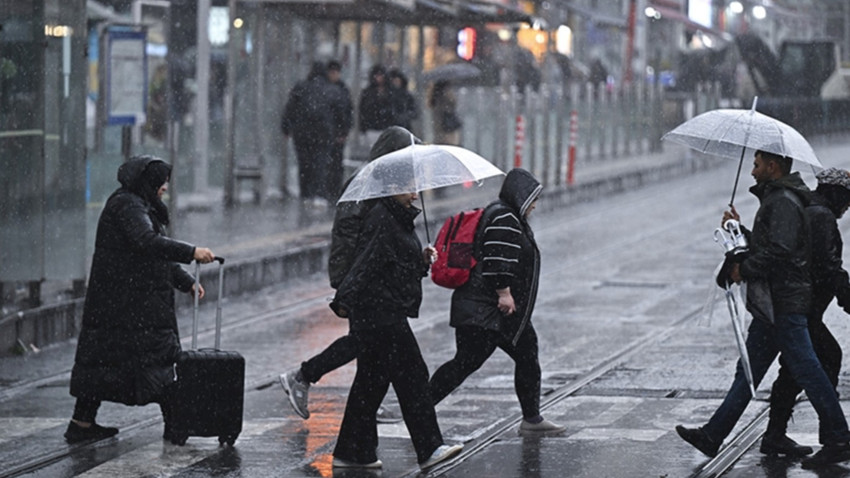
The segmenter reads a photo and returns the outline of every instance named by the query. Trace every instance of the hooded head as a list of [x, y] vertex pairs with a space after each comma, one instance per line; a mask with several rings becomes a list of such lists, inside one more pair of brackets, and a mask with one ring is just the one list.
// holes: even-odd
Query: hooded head
[[156, 156], [149, 155], [133, 156], [119, 167], [117, 177], [123, 188], [128, 190], [143, 198], [154, 207], [156, 214], [164, 224], [168, 224], [167, 209], [158, 196], [159, 189], [170, 180], [172, 166]]
[[313, 62], [310, 72], [308, 76], [309, 79], [313, 79], [319, 77], [327, 78], [327, 67], [325, 63], [319, 62]]
[[381, 133], [370, 150], [369, 162], [379, 157], [404, 148], [413, 144], [421, 144], [422, 141], [405, 128], [398, 126], [390, 126]]
[[508, 172], [503, 183], [499, 196], [499, 199], [508, 204], [519, 212], [521, 217], [525, 217], [531, 206], [539, 196], [542, 190], [542, 186], [538, 180], [528, 171], [520, 168], [515, 168]]
[[835, 168], [829, 168], [818, 172], [816, 176], [818, 183], [816, 191], [822, 195], [826, 200], [830, 209], [837, 217], [841, 217], [850, 203], [850, 173], [846, 170]]
[[369, 81], [370, 85], [374, 85], [378, 84], [378, 80], [376, 78], [379, 76], [383, 78], [381, 82], [382, 84], [386, 84], [386, 71], [385, 67], [379, 64], [371, 66], [369, 73]]

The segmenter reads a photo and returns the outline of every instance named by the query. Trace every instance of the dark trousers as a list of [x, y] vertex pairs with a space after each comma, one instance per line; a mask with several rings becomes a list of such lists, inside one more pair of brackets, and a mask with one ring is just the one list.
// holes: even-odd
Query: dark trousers
[[361, 351], [361, 344], [356, 336], [349, 334], [339, 338], [321, 352], [301, 364], [301, 374], [304, 380], [314, 383], [318, 382], [322, 376], [342, 366], [355, 359]]
[[524, 419], [539, 416], [541, 380], [541, 371], [538, 358], [538, 340], [535, 331], [530, 322], [520, 336], [515, 346], [499, 333], [478, 327], [457, 327], [455, 332], [456, 342], [456, 352], [455, 357], [441, 366], [433, 375], [429, 383], [429, 387], [434, 404], [438, 403], [459, 386], [467, 377], [480, 368], [498, 346], [515, 361], [514, 381], [515, 391], [519, 400]]
[[406, 320], [397, 324], [369, 330], [357, 330], [351, 332], [362, 345], [362, 351], [358, 357], [357, 372], [350, 390], [333, 457], [360, 463], [371, 463], [377, 459], [378, 434], [377, 430], [376, 413], [391, 383], [397, 395], [403, 418], [410, 435], [419, 463], [426, 461], [443, 442], [442, 437], [428, 389], [428, 369], [422, 357], [417, 341]]
[[[778, 377], [772, 386], [770, 401], [769, 421], [767, 429], [767, 434], [784, 435], [787, 429], [787, 424], [790, 419], [797, 397], [802, 389], [792, 377], [784, 358], [780, 356], [780, 368]], [[842, 350], [840, 345], [823, 322], [821, 317], [817, 320], [809, 320], [808, 329], [814, 351], [833, 387], [837, 387], [842, 358]]]
[[326, 173], [328, 195], [326, 199], [335, 202], [343, 192], [342, 187], [344, 171], [343, 158], [345, 143], [334, 142], [331, 148], [331, 159], [330, 166]]
[[74, 410], [72, 418], [75, 420], [86, 423], [94, 423], [95, 421], [98, 410], [101, 404], [101, 400], [96, 400], [84, 398], [77, 398], [75, 404]]
[[300, 139], [294, 141], [295, 150], [299, 167], [299, 178], [300, 198], [305, 199], [320, 197], [327, 198], [328, 190], [326, 175], [331, 163], [330, 152], [331, 147], [330, 143]]

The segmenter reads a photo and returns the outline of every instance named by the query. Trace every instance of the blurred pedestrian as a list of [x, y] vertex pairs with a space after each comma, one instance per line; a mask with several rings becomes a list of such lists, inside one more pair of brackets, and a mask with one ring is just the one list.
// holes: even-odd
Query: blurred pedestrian
[[341, 64], [335, 60], [330, 60], [327, 65], [327, 74], [330, 84], [337, 88], [336, 93], [332, 101], [332, 106], [334, 114], [334, 140], [331, 150], [331, 166], [327, 172], [328, 197], [334, 203], [341, 193], [344, 169], [343, 162], [343, 155], [348, 135], [351, 129], [353, 120], [353, 107], [349, 89], [341, 77]]
[[428, 102], [428, 104], [432, 111], [432, 119], [434, 138], [434, 144], [460, 145], [460, 135], [462, 126], [462, 122], [457, 114], [457, 101], [452, 89], [452, 85], [450, 81], [446, 80], [439, 80], [433, 84]]
[[325, 63], [315, 62], [307, 78], [296, 84], [291, 91], [282, 116], [281, 127], [285, 140], [292, 136], [299, 168], [299, 186], [301, 198], [316, 207], [326, 207], [334, 198], [327, 183], [327, 173], [332, 167], [331, 153], [335, 138], [335, 119], [332, 101], [337, 95], [337, 88], [328, 81]]
[[145, 131], [152, 137], [160, 141], [165, 141], [167, 129], [168, 111], [167, 93], [168, 71], [167, 64], [160, 64], [155, 70], [150, 82], [148, 108], [145, 126]]
[[[309, 418], [308, 401], [309, 387], [320, 380], [324, 375], [354, 360], [362, 348], [357, 336], [350, 333], [339, 338], [318, 354], [303, 362], [298, 369], [280, 375], [279, 380], [288, 396], [289, 401], [296, 413], [303, 418]], [[364, 218], [378, 200], [364, 200], [338, 203], [333, 223], [328, 269], [331, 288], [337, 289], [351, 268], [357, 253], [357, 244]], [[386, 129], [371, 148], [369, 161], [384, 155], [411, 145], [422, 143], [412, 133], [401, 127], [393, 126]], [[381, 406], [376, 416], [378, 423], [390, 423], [402, 421], [395, 409]], [[354, 175], [346, 181], [346, 185], [353, 179]]]
[[391, 69], [388, 73], [391, 90], [394, 125], [400, 126], [412, 131], [412, 122], [419, 117], [419, 109], [415, 98], [408, 89], [408, 80], [402, 71], [395, 69]]
[[[850, 171], [830, 167], [816, 174], [818, 186], [811, 196], [811, 202], [806, 208], [806, 213], [811, 243], [812, 306], [808, 319], [808, 329], [814, 350], [833, 388], [837, 387], [842, 358], [842, 348], [823, 321], [824, 312], [834, 297], [846, 313], [850, 313], [850, 278], [842, 263], [843, 243], [837, 222], [844, 214], [850, 205]], [[780, 368], [778, 377], [773, 384], [770, 399], [769, 423], [760, 448], [761, 453], [800, 456], [812, 453], [812, 447], [799, 445], [786, 435], [787, 425], [797, 398], [802, 389], [793, 379], [784, 358], [780, 357]]]
[[109, 197], [99, 218], [89, 281], [84, 305], [82, 322], [70, 384], [70, 394], [77, 398], [73, 415], [64, 436], [68, 443], [107, 438], [118, 433], [118, 429], [99, 425], [95, 419], [102, 400], [132, 405], [160, 404], [165, 424], [164, 438], [170, 439], [168, 395], [168, 385], [175, 380], [173, 366], [181, 349], [174, 305], [174, 290], [204, 295], [203, 286], [195, 291], [194, 278], [177, 263], [210, 262], [215, 258], [211, 250], [168, 238], [165, 230], [169, 222], [168, 210], [162, 200], [171, 174], [171, 166], [154, 156], [136, 156], [118, 168], [119, 188]]
[[473, 268], [468, 282], [456, 290], [452, 296], [450, 325], [455, 328], [456, 350], [454, 358], [439, 367], [430, 379], [429, 387], [433, 404], [438, 403], [461, 384], [466, 378], [481, 367], [498, 347], [515, 361], [514, 383], [523, 418], [518, 431], [523, 435], [556, 435], [564, 432], [566, 428], [544, 419], [540, 414], [541, 372], [538, 355], [538, 339], [531, 319], [537, 296], [540, 266], [540, 253], [527, 218], [535, 208], [542, 186], [532, 174], [522, 169], [513, 169], [507, 174], [497, 200], [487, 206], [478, 229], [475, 247], [481, 266]]
[[379, 198], [364, 220], [358, 241], [356, 259], [337, 290], [331, 307], [340, 315], [349, 317], [350, 332], [360, 344], [356, 374], [350, 390], [332, 461], [334, 467], [380, 468], [382, 464], [376, 454], [378, 443], [376, 413], [391, 384], [397, 395], [405, 424], [412, 440], [420, 468], [425, 470], [459, 453], [463, 445], [448, 446], [444, 444], [428, 389], [428, 370], [407, 319], [418, 317], [422, 294], [421, 282], [436, 255], [436, 250], [430, 246], [423, 248], [414, 228], [414, 220], [421, 211], [412, 204], [418, 197], [416, 192], [408, 192], [414, 181], [413, 167], [406, 170], [401, 168], [375, 169], [374, 174], [381, 179], [390, 191], [398, 191], [393, 196]]
[[[781, 354], [791, 376], [805, 391], [819, 418], [819, 439], [823, 446], [817, 454], [802, 461], [803, 468], [814, 468], [850, 460], [850, 432], [836, 393], [814, 351], [808, 330], [807, 314], [811, 312], [812, 285], [809, 273], [810, 239], [806, 229], [805, 205], [809, 203], [811, 192], [797, 173], [791, 173], [792, 159], [759, 150], [755, 154], [752, 174], [757, 184], [749, 189], [760, 201], [752, 231], [745, 230], [750, 250], [741, 262], [730, 267], [727, 280], [734, 283], [747, 282], [747, 308], [754, 317], [749, 327], [746, 342], [754, 383], [757, 387], [777, 355]], [[752, 397], [740, 359], [733, 382], [722, 403], [705, 425], [697, 428], [676, 427], [676, 431], [683, 439], [706, 455], [712, 457], [716, 456], [722, 443], [736, 424]], [[730, 219], [741, 220], [733, 207], [724, 213], [721, 224]]]
[[394, 124], [393, 119], [392, 97], [389, 83], [386, 74], [386, 68], [379, 63], [371, 67], [369, 74], [369, 84], [361, 93], [359, 100], [358, 112], [359, 130], [366, 135], [367, 144], [372, 145], [383, 130]]

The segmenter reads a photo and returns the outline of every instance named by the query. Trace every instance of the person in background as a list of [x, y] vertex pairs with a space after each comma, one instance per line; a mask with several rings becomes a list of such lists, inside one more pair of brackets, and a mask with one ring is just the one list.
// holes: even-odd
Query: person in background
[[327, 173], [331, 168], [332, 147], [336, 138], [334, 100], [337, 96], [338, 89], [328, 81], [325, 63], [315, 62], [307, 78], [294, 86], [289, 95], [281, 121], [281, 128], [286, 140], [292, 136], [299, 168], [299, 181], [300, 197], [311, 205], [320, 208], [326, 208], [329, 203], [328, 198], [332, 196], [327, 181]]
[[430, 379], [429, 388], [433, 402], [437, 404], [460, 385], [466, 378], [481, 367], [498, 347], [515, 361], [514, 382], [523, 417], [518, 432], [523, 435], [537, 436], [556, 435], [564, 432], [566, 428], [544, 419], [540, 414], [541, 372], [538, 355], [538, 339], [531, 321], [537, 295], [540, 267], [540, 254], [527, 218], [535, 208], [542, 187], [529, 171], [514, 168], [507, 174], [497, 200], [487, 207], [476, 234], [476, 254], [482, 267], [473, 268], [468, 282], [452, 293], [450, 325], [455, 328], [456, 356], [436, 370]]
[[[843, 353], [841, 347], [823, 321], [824, 312], [835, 297], [846, 313], [850, 313], [850, 277], [843, 267], [842, 259], [843, 243], [837, 222], [850, 206], [850, 172], [835, 168], [828, 168], [817, 173], [818, 187], [811, 195], [811, 203], [805, 208], [811, 244], [812, 305], [808, 320], [808, 330], [816, 354], [833, 387], [837, 388]], [[773, 384], [770, 399], [769, 422], [759, 450], [766, 454], [783, 454], [793, 456], [803, 456], [813, 453], [812, 447], [800, 445], [786, 435], [786, 431], [797, 397], [802, 389], [793, 379], [784, 358], [780, 357], [780, 368], [778, 377]]]
[[358, 114], [359, 128], [360, 132], [366, 135], [366, 143], [372, 145], [383, 130], [394, 124], [391, 89], [386, 74], [386, 70], [383, 65], [377, 64], [370, 69], [368, 86], [362, 90], [359, 100]]
[[419, 109], [415, 99], [408, 89], [408, 79], [400, 70], [393, 68], [388, 73], [391, 90], [394, 125], [403, 127], [408, 130], [412, 130], [412, 122], [419, 117]]
[[341, 64], [335, 60], [330, 60], [327, 65], [327, 76], [331, 85], [335, 86], [337, 95], [332, 99], [334, 115], [334, 141], [331, 148], [331, 168], [327, 171], [328, 177], [328, 192], [327, 199], [334, 203], [341, 193], [344, 167], [343, 162], [343, 155], [347, 139], [353, 120], [353, 107], [349, 89], [341, 77]]
[[174, 305], [174, 289], [204, 297], [204, 287], [195, 290], [194, 278], [178, 264], [191, 262], [210, 263], [215, 257], [212, 250], [171, 239], [165, 235], [170, 216], [162, 200], [171, 174], [171, 166], [154, 156], [136, 156], [118, 168], [118, 180], [121, 185], [108, 199], [98, 221], [94, 252], [84, 305], [82, 322], [70, 384], [70, 394], [76, 398], [74, 412], [64, 436], [69, 444], [105, 438], [118, 434], [118, 429], [97, 424], [95, 419], [102, 400], [132, 405], [160, 403], [165, 425], [163, 438], [170, 439], [168, 385], [175, 380], [173, 365], [181, 349]]
[[456, 98], [453, 92], [451, 83], [447, 80], [437, 80], [432, 87], [428, 101], [428, 104], [432, 111], [434, 140], [434, 144], [460, 145], [460, 138], [462, 123], [456, 112], [457, 102]]

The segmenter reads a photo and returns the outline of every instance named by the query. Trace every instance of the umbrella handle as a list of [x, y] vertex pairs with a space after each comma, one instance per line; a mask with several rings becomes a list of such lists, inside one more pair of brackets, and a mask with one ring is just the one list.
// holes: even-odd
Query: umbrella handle
[[422, 205], [423, 217], [426, 233], [426, 239], [429, 246], [431, 246], [430, 234], [429, 229], [426, 210], [424, 198], [424, 194], [420, 194], [419, 197]]

